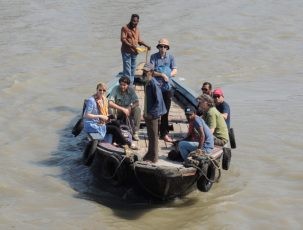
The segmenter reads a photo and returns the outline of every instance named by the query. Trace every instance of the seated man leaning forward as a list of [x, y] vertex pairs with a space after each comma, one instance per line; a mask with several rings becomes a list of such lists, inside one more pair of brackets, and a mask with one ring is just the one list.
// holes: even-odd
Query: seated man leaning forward
[[184, 160], [186, 160], [189, 154], [190, 153], [194, 151], [199, 155], [204, 154], [210, 154], [214, 147], [214, 141], [213, 136], [209, 128], [206, 124], [202, 118], [196, 115], [196, 111], [194, 107], [189, 106], [185, 108], [185, 114], [187, 119], [189, 123], [189, 127], [187, 136], [185, 139], [181, 140], [178, 142], [178, 146], [179, 152], [183, 159]]
[[224, 119], [221, 113], [216, 109], [213, 98], [208, 95], [204, 94], [203, 94], [198, 97], [199, 104], [198, 106], [201, 111], [204, 115], [204, 119], [206, 123], [209, 127], [211, 131], [214, 136], [214, 144], [218, 146], [224, 146], [229, 140], [228, 129]]
[[224, 97], [222, 89], [218, 88], [214, 90], [213, 95], [214, 101], [217, 109], [222, 115], [227, 125], [228, 129], [230, 129], [230, 109], [229, 105], [224, 99]]
[[130, 83], [130, 79], [126, 76], [122, 76], [119, 80], [119, 85], [114, 87], [111, 92], [108, 98], [109, 102], [109, 106], [117, 110], [117, 115], [118, 119], [120, 119], [126, 116], [126, 117], [130, 117], [134, 119], [134, 123], [133, 138], [135, 140], [139, 140], [138, 132], [140, 127], [141, 111], [140, 107], [139, 106], [139, 100], [137, 95], [135, 91], [132, 87], [129, 87]]

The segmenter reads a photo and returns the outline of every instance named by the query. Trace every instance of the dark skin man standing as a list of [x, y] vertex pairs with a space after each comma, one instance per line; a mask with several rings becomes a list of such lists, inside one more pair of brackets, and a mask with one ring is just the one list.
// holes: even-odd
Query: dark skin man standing
[[121, 49], [122, 58], [123, 64], [123, 75], [129, 77], [129, 78], [131, 82], [131, 86], [134, 82], [134, 79], [136, 67], [136, 59], [138, 54], [137, 47], [142, 45], [145, 46], [149, 51], [151, 47], [144, 43], [140, 36], [140, 32], [138, 28], [139, 19], [139, 15], [135, 14], [133, 14], [130, 21], [127, 25], [123, 26], [121, 30], [121, 34], [120, 39], [122, 44]]

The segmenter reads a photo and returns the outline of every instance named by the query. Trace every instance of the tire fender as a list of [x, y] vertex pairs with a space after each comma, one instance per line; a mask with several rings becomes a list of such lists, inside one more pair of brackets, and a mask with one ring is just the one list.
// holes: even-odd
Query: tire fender
[[231, 156], [231, 149], [229, 148], [224, 147], [223, 150], [222, 166], [222, 167], [224, 170], [228, 170], [230, 166]]
[[232, 149], [235, 149], [236, 147], [236, 143], [235, 136], [233, 128], [230, 128], [228, 133], [229, 135], [230, 145]]
[[208, 192], [211, 188], [213, 184], [213, 182], [215, 178], [216, 171], [215, 167], [212, 162], [207, 162], [209, 163], [204, 164], [202, 170], [204, 174], [200, 175], [200, 176], [197, 181], [197, 187], [199, 190], [200, 191], [204, 192]]
[[114, 155], [110, 155], [105, 158], [102, 164], [102, 175], [104, 179], [109, 180], [110, 183], [115, 186], [121, 185], [124, 181], [125, 177], [122, 169], [123, 167], [123, 165], [121, 165], [121, 160], [120, 160], [116, 157]]
[[84, 165], [89, 166], [92, 164], [95, 154], [96, 148], [97, 150], [98, 140], [91, 140], [93, 141], [89, 141], [84, 150], [83, 155], [83, 161]]

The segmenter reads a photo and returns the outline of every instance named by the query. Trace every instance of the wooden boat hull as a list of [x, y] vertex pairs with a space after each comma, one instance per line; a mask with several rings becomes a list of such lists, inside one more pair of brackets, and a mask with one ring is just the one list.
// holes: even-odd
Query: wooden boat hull
[[187, 168], [181, 165], [179, 167], [159, 166], [146, 162], [137, 160], [136, 156], [128, 157], [121, 151], [108, 151], [108, 149], [98, 146], [94, 154], [94, 158], [90, 168], [93, 174], [100, 183], [105, 180], [114, 186], [124, 186], [143, 189], [148, 194], [157, 199], [166, 200], [185, 195], [197, 188], [196, 187], [196, 182], [199, 176], [196, 169], [192, 167]]
[[133, 168], [135, 179], [140, 186], [147, 192], [154, 197], [164, 200], [170, 199], [175, 197], [182, 196], [187, 194], [191, 191], [196, 188], [196, 182], [198, 177], [197, 170], [191, 167], [187, 168], [183, 167], [175, 168], [164, 166], [159, 166], [152, 164], [138, 161], [134, 163], [134, 167]]
[[168, 166], [155, 164], [139, 160], [137, 155], [126, 156], [121, 148], [115, 147], [108, 143], [100, 142], [94, 153], [94, 158], [90, 168], [96, 178], [100, 181], [106, 180], [114, 186], [124, 186], [143, 189], [148, 194], [155, 198], [163, 200], [168, 200], [177, 197], [183, 196], [189, 193], [198, 187], [202, 191], [207, 192], [211, 187], [213, 183], [207, 180], [213, 180], [219, 175], [213, 164], [215, 161], [217, 166], [221, 160], [223, 152], [221, 148], [217, 148], [212, 155], [213, 161], [208, 157], [202, 157], [200, 164], [191, 164], [190, 162], [185, 164], [178, 163], [177, 167]]

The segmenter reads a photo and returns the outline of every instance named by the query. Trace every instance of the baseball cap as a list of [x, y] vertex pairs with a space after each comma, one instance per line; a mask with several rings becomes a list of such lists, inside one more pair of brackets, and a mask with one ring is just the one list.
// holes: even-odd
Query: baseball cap
[[223, 96], [223, 92], [221, 88], [218, 88], [213, 91], [213, 95], [216, 95]]
[[196, 109], [195, 108], [191, 106], [187, 106], [187, 108], [186, 106], [184, 112], [185, 110], [185, 114], [191, 114], [196, 113]]

